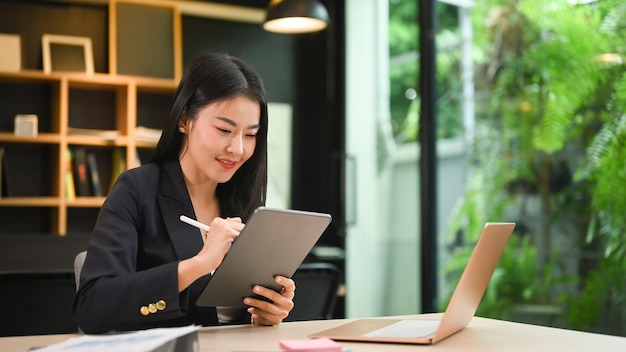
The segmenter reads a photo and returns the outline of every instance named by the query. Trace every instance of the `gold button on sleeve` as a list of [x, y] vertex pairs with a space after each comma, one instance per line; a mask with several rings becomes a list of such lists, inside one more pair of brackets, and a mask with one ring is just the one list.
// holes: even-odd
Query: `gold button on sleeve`
[[156, 313], [157, 311], [157, 309], [156, 304], [152, 303], [148, 305], [148, 309], [150, 313]]
[[160, 300], [156, 302], [156, 308], [160, 311], [165, 310], [166, 306], [166, 302], [164, 300]]
[[146, 306], [142, 306], [140, 309], [140, 313], [145, 316], [149, 315], [150, 313], [149, 308]]

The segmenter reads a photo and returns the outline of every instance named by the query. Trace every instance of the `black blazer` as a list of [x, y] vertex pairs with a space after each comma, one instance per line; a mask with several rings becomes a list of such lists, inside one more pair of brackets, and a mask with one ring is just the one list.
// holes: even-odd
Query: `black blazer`
[[[195, 301], [209, 280], [209, 276], [202, 277], [181, 293], [178, 292], [178, 262], [193, 256], [201, 250], [203, 244], [199, 230], [178, 220], [182, 214], [196, 219], [178, 160], [162, 164], [151, 163], [127, 171], [120, 175], [99, 213], [93, 233], [88, 245], [88, 252], [82, 271], [73, 309], [79, 328], [86, 333], [99, 333], [196, 324], [201, 325], [219, 325], [215, 307], [197, 307]], [[237, 322], [249, 322], [250, 316], [243, 308]]]

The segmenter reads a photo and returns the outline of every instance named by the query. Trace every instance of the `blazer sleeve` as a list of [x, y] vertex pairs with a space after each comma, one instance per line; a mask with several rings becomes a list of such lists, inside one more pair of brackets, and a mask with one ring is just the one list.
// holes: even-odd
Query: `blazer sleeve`
[[156, 193], [158, 180], [157, 176], [139, 179], [138, 173], [126, 172], [121, 175], [100, 210], [92, 236], [88, 246], [88, 252], [81, 275], [81, 283], [74, 302], [74, 314], [79, 327], [86, 333], [102, 333], [112, 331], [134, 330], [167, 325], [184, 325], [184, 319], [176, 324], [177, 319], [186, 316], [189, 297], [188, 290], [178, 293], [178, 260], [171, 246], [164, 246], [159, 254], [161, 260], [138, 271], [138, 255], [140, 236], [154, 236], [154, 241], [167, 236], [164, 227], [160, 233], [143, 233], [146, 214], [157, 216], [158, 210], [151, 195]]

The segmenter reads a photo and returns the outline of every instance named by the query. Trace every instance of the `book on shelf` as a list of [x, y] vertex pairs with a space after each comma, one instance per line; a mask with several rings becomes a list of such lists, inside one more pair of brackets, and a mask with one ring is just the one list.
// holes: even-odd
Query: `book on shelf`
[[65, 191], [66, 199], [70, 201], [75, 200], [76, 196], [75, 189], [74, 177], [73, 172], [73, 168], [72, 164], [73, 164], [72, 152], [70, 148], [67, 148], [66, 153], [66, 158], [65, 181]]
[[[115, 148], [112, 153], [112, 157], [111, 178], [109, 188], [109, 193], [116, 181], [120, 174], [127, 170], [127, 165], [126, 154], [124, 150], [120, 148]], [[134, 159], [131, 162], [130, 168], [140, 167], [142, 164], [140, 157], [139, 152], [137, 152]]]
[[126, 170], [126, 159], [125, 152], [120, 148], [116, 148], [113, 150], [112, 157], [111, 178], [111, 182], [109, 186], [109, 192], [111, 190], [119, 175]]
[[119, 131], [115, 130], [93, 129], [68, 127], [68, 134], [76, 135], [91, 136], [99, 137], [105, 139], [109, 140], [113, 140], [119, 136]]
[[95, 154], [93, 153], [88, 153], [88, 164], [90, 179], [93, 191], [93, 195], [99, 197], [103, 196], [103, 193], [99, 175], [99, 170]]
[[82, 197], [91, 195], [89, 179], [88, 174], [87, 155], [86, 148], [82, 147], [75, 147], [72, 152], [73, 160], [73, 170], [76, 196]]

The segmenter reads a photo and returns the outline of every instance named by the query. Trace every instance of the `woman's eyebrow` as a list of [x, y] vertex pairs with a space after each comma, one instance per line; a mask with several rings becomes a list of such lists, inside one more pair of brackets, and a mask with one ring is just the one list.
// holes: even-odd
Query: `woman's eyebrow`
[[[220, 116], [216, 117], [216, 118], [234, 127], [237, 127], [238, 124], [234, 121], [228, 118], [224, 117], [218, 117]], [[248, 129], [255, 129], [260, 128], [260, 124], [256, 124], [248, 126]]]

